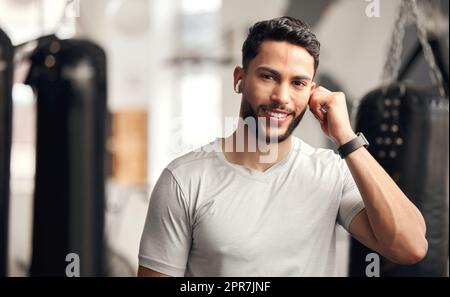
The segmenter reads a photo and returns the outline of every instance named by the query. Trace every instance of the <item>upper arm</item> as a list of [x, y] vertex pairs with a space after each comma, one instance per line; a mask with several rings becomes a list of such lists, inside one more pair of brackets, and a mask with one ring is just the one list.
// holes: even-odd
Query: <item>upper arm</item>
[[139, 265], [160, 271], [162, 273], [173, 276], [183, 276], [185, 272], [191, 245], [192, 236], [191, 227], [191, 221], [189, 209], [187, 202], [178, 183], [170, 171], [165, 169], [162, 173], [155, 186], [152, 193], [146, 219], [143, 230], [139, 250]]
[[169, 277], [169, 275], [163, 274], [161, 273], [150, 269], [142, 266], [139, 266], [137, 276], [140, 277]]
[[372, 230], [367, 214], [366, 209], [363, 209], [354, 217], [349, 226], [348, 230], [353, 237], [361, 243], [367, 247], [381, 254], [381, 249], [375, 236]]
[[364, 202], [357, 186], [345, 161], [339, 158], [339, 164], [341, 172], [342, 180], [342, 189], [341, 198], [338, 211], [337, 222], [342, 226], [349, 232], [349, 225], [356, 217], [365, 207]]

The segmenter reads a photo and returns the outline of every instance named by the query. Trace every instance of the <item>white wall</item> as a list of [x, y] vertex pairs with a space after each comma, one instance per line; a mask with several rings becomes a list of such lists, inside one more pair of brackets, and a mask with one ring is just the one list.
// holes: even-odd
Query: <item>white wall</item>
[[379, 86], [385, 59], [390, 41], [399, 0], [379, 0], [380, 6], [379, 17], [368, 18], [365, 13], [368, 2], [363, 0], [351, 1], [344, 1], [340, 0], [333, 3], [327, 10], [325, 15], [318, 23], [314, 30], [318, 38], [322, 42], [319, 72], [329, 74], [345, 89], [348, 99], [359, 99], [372, 89]]

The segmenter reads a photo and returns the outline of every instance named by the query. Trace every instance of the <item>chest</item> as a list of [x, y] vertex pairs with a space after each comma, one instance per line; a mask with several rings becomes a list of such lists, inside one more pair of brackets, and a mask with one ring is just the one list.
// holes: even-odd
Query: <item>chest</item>
[[339, 198], [334, 187], [308, 187], [299, 183], [295, 185], [285, 186], [257, 183], [251, 183], [244, 185], [231, 185], [210, 197], [197, 209], [194, 221], [193, 232], [193, 247], [198, 251], [215, 255], [232, 255], [236, 257], [259, 257], [263, 255], [288, 254], [304, 246], [309, 245], [319, 236], [332, 233], [335, 225]]

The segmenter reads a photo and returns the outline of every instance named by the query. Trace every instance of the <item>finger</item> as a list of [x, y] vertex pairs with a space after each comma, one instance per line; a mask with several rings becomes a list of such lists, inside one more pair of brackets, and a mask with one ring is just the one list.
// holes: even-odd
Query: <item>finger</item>
[[322, 121], [326, 121], [327, 117], [327, 109], [323, 107], [325, 107], [325, 105], [323, 106], [318, 107], [317, 111], [316, 112]]
[[333, 92], [328, 89], [322, 86], [318, 86], [317, 88], [316, 86], [316, 90], [320, 92], [328, 92], [330, 93]]
[[331, 92], [318, 91], [313, 93], [309, 100], [309, 106], [311, 111], [314, 115], [318, 116], [320, 120], [324, 121], [326, 117], [326, 113], [327, 113], [329, 109], [329, 105], [330, 97]]
[[318, 116], [313, 112], [311, 110], [311, 112], [316, 119], [320, 122], [322, 122], [322, 120], [318, 117], [320, 116]]
[[320, 121], [324, 121], [326, 117], [326, 114], [321, 110], [322, 106], [314, 107], [312, 106], [314, 105], [310, 105], [310, 108], [309, 108], [311, 112], [314, 116], [314, 117]]
[[326, 116], [316, 111], [313, 111], [310, 107], [310, 110], [314, 117], [321, 123], [324, 123], [322, 122], [326, 121]]

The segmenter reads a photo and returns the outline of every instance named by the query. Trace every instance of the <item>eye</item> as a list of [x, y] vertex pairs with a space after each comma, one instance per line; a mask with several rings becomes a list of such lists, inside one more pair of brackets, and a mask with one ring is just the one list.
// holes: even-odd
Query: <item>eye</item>
[[297, 87], [305, 87], [307, 84], [307, 82], [299, 80], [295, 80], [297, 81], [293, 81], [293, 84]]
[[275, 79], [274, 78], [272, 74], [261, 74], [261, 77], [264, 79], [271, 80]]

